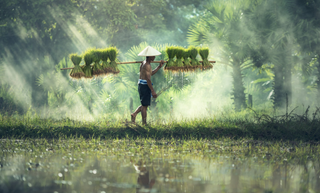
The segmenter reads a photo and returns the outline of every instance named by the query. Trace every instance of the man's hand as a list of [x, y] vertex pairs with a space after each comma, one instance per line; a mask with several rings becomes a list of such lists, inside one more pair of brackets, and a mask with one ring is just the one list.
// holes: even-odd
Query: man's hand
[[159, 67], [160, 65], [160, 69], [164, 64], [164, 60], [161, 60], [160, 63]]
[[152, 96], [153, 98], [157, 98], [157, 95], [155, 91], [152, 91]]

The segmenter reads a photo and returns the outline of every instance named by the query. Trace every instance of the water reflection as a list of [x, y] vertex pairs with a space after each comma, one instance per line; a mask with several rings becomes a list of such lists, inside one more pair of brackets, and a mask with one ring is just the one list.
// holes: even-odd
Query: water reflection
[[143, 160], [139, 160], [138, 163], [134, 164], [134, 167], [137, 173], [138, 173], [138, 177], [137, 182], [139, 186], [136, 189], [136, 193], [145, 192], [151, 192], [152, 188], [153, 187], [155, 183], [155, 179], [153, 177], [150, 181], [149, 172], [150, 169]]
[[240, 175], [240, 171], [239, 166], [235, 166], [233, 163], [231, 171], [231, 176], [230, 185], [231, 193], [238, 193], [239, 185]]
[[225, 153], [204, 155], [203, 154], [193, 155], [189, 153], [176, 152], [168, 156], [165, 152], [154, 156], [150, 153], [142, 154], [132, 154], [125, 151], [116, 153], [102, 150], [77, 152], [69, 151], [63, 153], [56, 153], [52, 151], [36, 152], [23, 151], [18, 154], [3, 151], [0, 155], [0, 192], [6, 193], [25, 192], [76, 193], [105, 193], [110, 192], [114, 193], [175, 192], [183, 193], [192, 192], [222, 192], [239, 193], [250, 192], [265, 193], [270, 192], [274, 193], [293, 192], [320, 192], [320, 163], [317, 157], [311, 159], [305, 156], [297, 156], [288, 160], [279, 155], [266, 156], [266, 153], [252, 152], [248, 154]]

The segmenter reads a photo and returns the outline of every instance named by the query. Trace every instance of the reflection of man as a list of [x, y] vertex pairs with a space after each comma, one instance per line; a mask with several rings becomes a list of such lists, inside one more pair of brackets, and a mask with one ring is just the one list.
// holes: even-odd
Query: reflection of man
[[152, 93], [153, 98], [157, 98], [157, 95], [153, 88], [153, 86], [151, 82], [151, 76], [155, 74], [155, 73], [163, 66], [164, 62], [162, 59], [160, 64], [157, 68], [152, 71], [151, 65], [150, 63], [155, 60], [155, 56], [161, 55], [161, 53], [153, 48], [149, 46], [148, 47], [144, 49], [141, 53], [138, 54], [138, 56], [146, 56], [146, 60], [141, 63], [140, 68], [140, 77], [138, 84], [138, 88], [141, 104], [135, 111], [135, 112], [131, 114], [131, 120], [134, 124], [135, 123], [135, 119], [137, 115], [137, 114], [141, 112], [142, 116], [142, 120], [143, 124], [146, 124], [147, 112], [147, 108], [150, 106], [151, 96]]
[[147, 166], [143, 165], [140, 161], [140, 164], [138, 165], [135, 164], [134, 166], [136, 170], [139, 174], [137, 182], [138, 183], [140, 187], [138, 188], [136, 188], [136, 193], [145, 192], [150, 192], [150, 191], [155, 183], [155, 179], [149, 179], [149, 172], [146, 167]]

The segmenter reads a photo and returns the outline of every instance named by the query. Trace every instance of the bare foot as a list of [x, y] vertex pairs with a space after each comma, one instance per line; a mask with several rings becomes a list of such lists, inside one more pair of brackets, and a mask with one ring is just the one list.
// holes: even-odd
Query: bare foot
[[135, 114], [131, 114], [131, 122], [134, 123], [135, 123], [135, 119], [137, 117], [133, 115]]

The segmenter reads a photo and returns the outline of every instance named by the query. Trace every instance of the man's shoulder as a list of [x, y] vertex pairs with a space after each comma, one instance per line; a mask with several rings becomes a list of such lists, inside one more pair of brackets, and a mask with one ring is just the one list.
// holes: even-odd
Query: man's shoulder
[[150, 68], [151, 66], [151, 64], [147, 62], [144, 62], [141, 64], [143, 68]]

